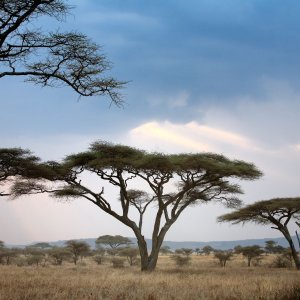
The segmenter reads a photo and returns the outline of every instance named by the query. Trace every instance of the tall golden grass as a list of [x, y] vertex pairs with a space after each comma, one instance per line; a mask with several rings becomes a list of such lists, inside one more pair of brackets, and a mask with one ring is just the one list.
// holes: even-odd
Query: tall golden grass
[[158, 266], [156, 271], [151, 273], [141, 273], [137, 266], [133, 267], [127, 266], [120, 269], [113, 268], [108, 260], [104, 265], [96, 265], [91, 259], [85, 259], [83, 263], [75, 267], [70, 263], [66, 263], [62, 266], [31, 267], [0, 266], [0, 299], [6, 300], [63, 299], [114, 299], [118, 300], [125, 299], [146, 299], [150, 300], [177, 299], [199, 300], [203, 299], [214, 300], [246, 300], [264, 299], [289, 300], [300, 299], [300, 272], [292, 269], [275, 269], [268, 266], [271, 259], [269, 255], [260, 266], [248, 268], [242, 257], [238, 257], [228, 263], [226, 269], [219, 267], [218, 262], [211, 256], [193, 256], [191, 265], [179, 269], [169, 257], [160, 257]]

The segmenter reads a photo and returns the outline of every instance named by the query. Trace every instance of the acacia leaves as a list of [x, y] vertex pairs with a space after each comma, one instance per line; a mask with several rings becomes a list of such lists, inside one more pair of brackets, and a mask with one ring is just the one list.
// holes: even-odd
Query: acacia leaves
[[231, 213], [220, 216], [218, 219], [219, 222], [230, 222], [234, 224], [240, 223], [251, 222], [262, 224], [270, 224], [274, 223], [274, 220], [283, 221], [287, 218], [289, 218], [292, 216], [296, 217], [300, 212], [300, 197], [293, 198], [275, 198], [273, 199], [255, 202], [254, 204], [248, 205], [235, 211]]

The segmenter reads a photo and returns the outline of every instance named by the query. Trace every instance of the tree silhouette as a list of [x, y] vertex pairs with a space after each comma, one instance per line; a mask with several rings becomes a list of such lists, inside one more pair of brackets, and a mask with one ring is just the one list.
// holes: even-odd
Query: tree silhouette
[[7, 76], [25, 76], [27, 80], [43, 86], [68, 86], [81, 96], [108, 95], [115, 104], [120, 105], [122, 101], [118, 90], [123, 87], [125, 83], [108, 76], [103, 76], [110, 68], [110, 63], [102, 53], [100, 47], [83, 34], [78, 32], [62, 32], [58, 30], [51, 32], [45, 32], [35, 20], [40, 20], [44, 17], [51, 17], [56, 19], [57, 21], [62, 22], [72, 7], [68, 5], [62, 0], [0, 0], [0, 78]]
[[[23, 176], [21, 177], [26, 178], [36, 177], [37, 173], [38, 166], [37, 164], [39, 160], [36, 156], [32, 155], [32, 154], [29, 150], [25, 150], [20, 148], [0, 148], [0, 188], [2, 184], [3, 185], [10, 184], [19, 176]], [[10, 193], [0, 189], [0, 196], [9, 196]]]

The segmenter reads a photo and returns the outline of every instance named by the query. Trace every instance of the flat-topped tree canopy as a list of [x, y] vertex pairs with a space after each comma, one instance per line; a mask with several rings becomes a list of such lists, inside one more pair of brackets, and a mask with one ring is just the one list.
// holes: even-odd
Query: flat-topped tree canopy
[[[51, 192], [55, 197], [84, 198], [132, 229], [137, 239], [142, 261], [141, 270], [153, 270], [156, 265], [159, 251], [166, 233], [185, 209], [189, 206], [211, 201], [217, 201], [231, 207], [237, 207], [241, 202], [236, 195], [242, 193], [240, 186], [236, 183], [236, 179], [251, 180], [259, 178], [262, 174], [253, 164], [238, 160], [232, 160], [222, 155], [211, 153], [188, 153], [174, 154], [154, 153], [141, 150], [128, 146], [99, 141], [91, 145], [88, 151], [70, 155], [61, 162], [48, 162], [40, 164], [45, 170], [44, 175], [40, 172], [42, 181], [30, 182], [22, 181], [17, 184], [14, 191], [16, 195], [30, 192], [30, 190]], [[152, 235], [152, 249], [149, 255], [147, 244], [143, 234], [144, 217], [150, 206], [154, 209], [156, 213], [154, 220]], [[106, 192], [104, 183], [112, 185], [119, 195], [113, 197]], [[98, 179], [98, 185], [94, 183], [92, 188], [87, 179], [88, 172]], [[57, 182], [52, 189], [46, 186], [48, 181]]]
[[288, 220], [289, 221], [291, 217], [299, 218], [300, 208], [300, 197], [293, 197], [291, 198], [275, 198], [267, 200], [258, 201], [252, 204], [246, 206], [235, 211], [231, 213], [225, 214], [219, 217], [218, 220], [220, 222], [231, 222], [234, 224], [249, 222], [252, 222], [260, 224], [272, 224], [275, 219], [281, 222]]
[[93, 170], [103, 170], [109, 168], [121, 169], [125, 171], [142, 171], [146, 172], [153, 171], [164, 173], [171, 173], [192, 172], [195, 174], [206, 173], [207, 176], [221, 177], [225, 176], [251, 180], [257, 179], [262, 175], [261, 171], [256, 168], [254, 164], [249, 163], [239, 160], [231, 160], [222, 155], [211, 153], [199, 153], [195, 154], [191, 153], [173, 154], [151, 153], [131, 147], [122, 145], [116, 145], [105, 142], [95, 142], [90, 147], [89, 151], [79, 153], [68, 156], [64, 162], [66, 167], [84, 167]]

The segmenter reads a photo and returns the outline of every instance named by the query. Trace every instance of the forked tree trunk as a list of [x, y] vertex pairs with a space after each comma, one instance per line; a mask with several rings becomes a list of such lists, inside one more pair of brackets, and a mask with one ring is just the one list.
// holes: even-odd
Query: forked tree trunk
[[152, 249], [150, 255], [148, 252], [147, 244], [144, 238], [145, 237], [141, 235], [141, 233], [134, 230], [135, 236], [136, 234], [139, 249], [141, 258], [141, 271], [143, 271], [150, 272], [155, 270], [157, 263], [160, 249], [164, 238], [166, 233], [170, 226], [166, 226], [163, 231], [155, 240], [154, 242], [152, 239]]
[[148, 253], [147, 244], [145, 240], [143, 238], [143, 241], [139, 241], [138, 239], [138, 243], [141, 259], [141, 271], [143, 271], [150, 272], [155, 270], [157, 263], [160, 247], [158, 244], [156, 248], [153, 249], [153, 247], [150, 255]]

